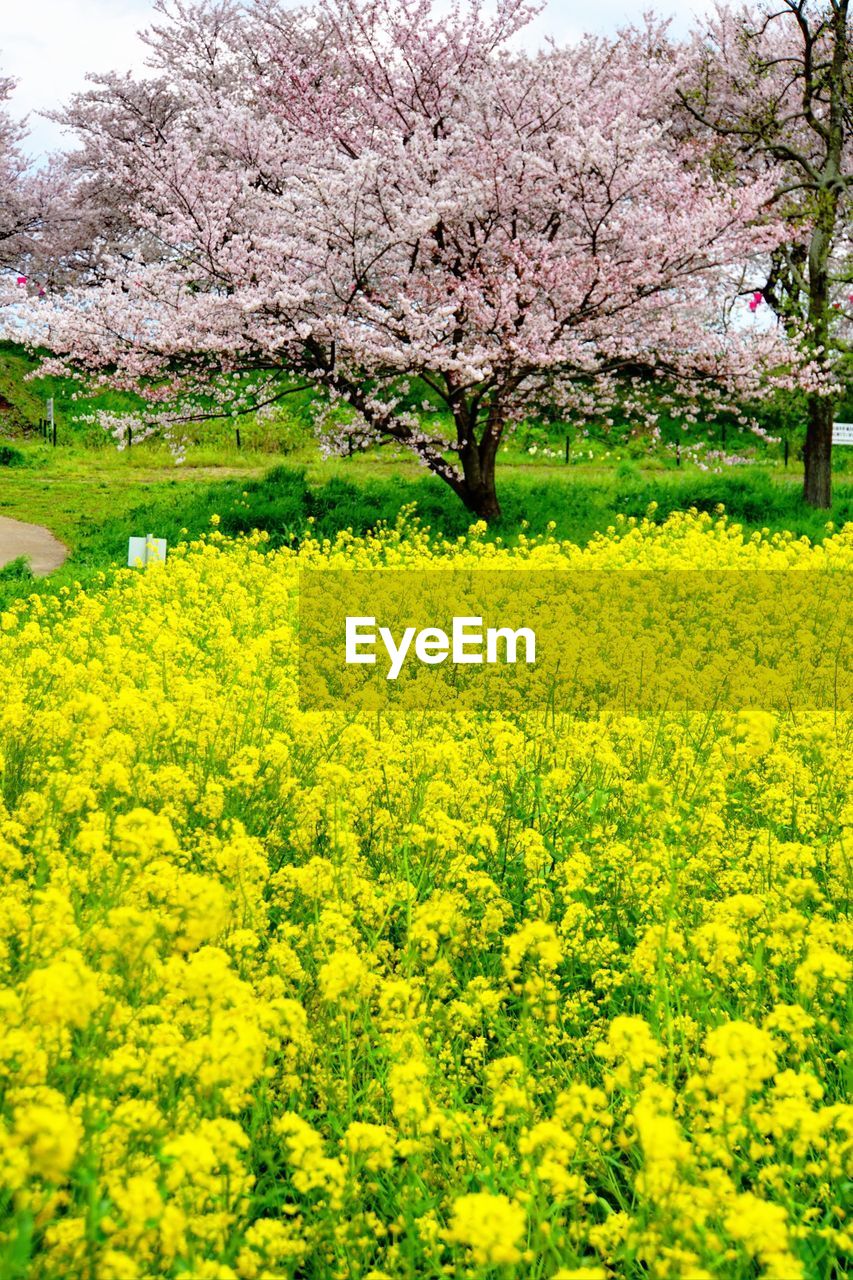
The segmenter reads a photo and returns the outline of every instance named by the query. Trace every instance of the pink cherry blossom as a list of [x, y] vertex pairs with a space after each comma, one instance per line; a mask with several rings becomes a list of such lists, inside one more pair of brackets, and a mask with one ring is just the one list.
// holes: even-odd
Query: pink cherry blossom
[[[749, 280], [763, 279], [786, 229], [767, 209], [779, 175], [717, 174], [709, 147], [673, 127], [672, 106], [680, 67], [664, 29], [657, 25], [526, 55], [512, 41], [535, 10], [521, 0], [499, 0], [490, 17], [480, 5], [460, 3], [447, 14], [430, 0], [324, 0], [299, 10], [273, 0], [238, 5], [222, 0], [179, 1], [148, 35], [151, 77], [100, 76], [62, 117], [80, 143], [67, 162], [80, 222], [93, 228], [87, 250], [58, 251], [54, 271], [78, 269], [76, 285], [51, 295], [38, 320], [40, 340], [65, 359], [119, 385], [142, 385], [153, 405], [150, 426], [167, 427], [181, 393], [208, 394], [219, 373], [252, 375], [220, 387], [219, 412], [272, 404], [296, 382], [322, 389], [328, 410], [318, 423], [328, 447], [347, 449], [385, 438], [407, 447], [478, 515], [497, 514], [494, 469], [500, 441], [512, 424], [555, 406], [576, 417], [607, 412], [618, 397], [642, 416], [644, 379], [661, 378], [697, 405], [702, 394], [752, 394], [784, 367], [792, 354], [784, 333], [735, 325], [731, 310]], [[409, 409], [413, 378], [427, 388], [443, 419]]]
[[804, 495], [813, 506], [830, 505], [833, 420], [853, 344], [851, 321], [840, 302], [842, 290], [850, 285], [853, 256], [853, 117], [851, 110], [851, 67], [853, 63], [853, 27], [848, 0], [762, 0], [750, 6], [717, 7], [678, 55], [681, 63], [678, 127], [700, 145], [713, 145], [717, 164], [734, 166], [744, 180], [752, 173], [757, 181], [776, 173], [772, 209], [788, 223], [788, 234], [772, 255], [763, 294], [801, 353], [807, 399]]

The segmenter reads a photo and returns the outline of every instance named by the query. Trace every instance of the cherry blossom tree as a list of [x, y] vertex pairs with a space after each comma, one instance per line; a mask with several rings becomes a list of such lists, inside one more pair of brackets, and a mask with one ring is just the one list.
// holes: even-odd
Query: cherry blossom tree
[[733, 319], [736, 299], [762, 282], [783, 230], [766, 212], [779, 175], [718, 173], [706, 162], [710, 145], [670, 128], [677, 67], [663, 30], [655, 27], [530, 55], [514, 52], [513, 38], [535, 11], [521, 0], [499, 0], [493, 11], [462, 2], [442, 16], [430, 0], [320, 0], [312, 7], [291, 11], [277, 0], [176, 2], [159, 4], [160, 22], [149, 34], [151, 77], [100, 77], [62, 116], [80, 144], [70, 159], [81, 207], [101, 210], [86, 269], [45, 313], [44, 339], [58, 356], [124, 384], [141, 384], [162, 409], [153, 421], [168, 422], [181, 392], [199, 395], [224, 373], [226, 409], [273, 402], [297, 384], [321, 388], [331, 409], [322, 427], [329, 445], [388, 439], [408, 448], [481, 518], [499, 515], [494, 471], [499, 445], [512, 424], [557, 404], [570, 413], [605, 404], [625, 379], [651, 377], [693, 397], [710, 390], [749, 393], [788, 353], [781, 336]]
[[23, 239], [33, 228], [33, 206], [26, 196], [26, 178], [27, 166], [20, 146], [26, 132], [23, 125], [15, 120], [4, 106], [14, 89], [14, 81], [6, 77], [0, 77], [0, 270], [18, 266]]
[[848, 0], [769, 0], [755, 8], [723, 9], [696, 36], [686, 56], [679, 94], [689, 120], [699, 125], [699, 136], [715, 139], [714, 162], [719, 166], [737, 165], [746, 181], [752, 174], [759, 183], [773, 170], [779, 175], [773, 194], [774, 207], [789, 226], [789, 234], [772, 255], [760, 294], [781, 318], [792, 339], [802, 342], [810, 369], [804, 491], [806, 501], [819, 508], [831, 503], [831, 453], [834, 414], [844, 375], [853, 372], [853, 236], [853, 34]]
[[0, 76], [0, 301], [6, 314], [17, 312], [16, 304], [29, 294], [36, 297], [45, 295], [47, 282], [55, 266], [61, 261], [69, 266], [71, 245], [76, 243], [81, 250], [91, 242], [93, 226], [85, 223], [75, 202], [76, 195], [64, 162], [50, 161], [38, 169], [23, 150], [27, 134], [26, 122], [15, 119], [5, 106], [14, 90], [14, 80]]

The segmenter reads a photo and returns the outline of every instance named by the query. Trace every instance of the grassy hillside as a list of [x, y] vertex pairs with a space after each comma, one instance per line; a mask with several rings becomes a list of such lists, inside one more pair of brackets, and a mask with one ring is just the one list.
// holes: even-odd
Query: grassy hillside
[[[501, 446], [502, 459], [513, 464], [552, 467], [563, 461], [568, 442], [572, 464], [634, 462], [659, 470], [687, 468], [692, 462], [711, 470], [747, 462], [781, 465], [787, 438], [791, 472], [802, 471], [798, 458], [804, 429], [805, 408], [794, 395], [781, 396], [751, 410], [772, 438], [769, 443], [753, 435], [739, 415], [728, 414], [685, 430], [684, 421], [661, 401], [657, 418], [659, 442], [626, 426], [589, 422], [582, 429], [554, 412], [547, 420], [525, 421]], [[107, 448], [113, 443], [95, 419], [98, 412], [146, 415], [142, 399], [129, 393], [104, 390], [92, 395], [76, 379], [36, 376], [39, 362], [17, 345], [0, 342], [0, 435], [17, 439], [35, 435], [48, 398], [53, 398], [59, 447]], [[188, 448], [236, 454], [238, 427], [242, 449], [274, 455], [316, 454], [312, 410], [315, 392], [289, 393], [270, 419], [214, 419], [184, 424], [179, 431]], [[432, 404], [430, 419], [441, 419], [452, 436], [453, 426], [432, 391], [415, 379], [404, 403], [416, 413], [426, 401]], [[833, 465], [838, 473], [853, 473], [853, 450], [837, 450]], [[839, 406], [839, 419], [853, 419], [853, 389], [848, 400]], [[372, 455], [384, 455], [390, 450], [373, 448]], [[212, 406], [198, 402], [197, 410], [207, 411]]]
[[0, 432], [4, 437], [15, 438], [35, 431], [39, 419], [45, 412], [43, 389], [25, 379], [32, 369], [32, 363], [24, 357], [19, 348], [0, 343]]
[[[37, 438], [39, 420], [46, 415], [47, 398], [53, 398], [58, 448], [109, 449], [115, 443], [93, 419], [97, 413], [144, 415], [145, 406], [139, 397], [125, 392], [102, 390], [95, 394], [87, 394], [77, 379], [37, 375], [39, 362], [18, 345], [0, 342], [0, 435], [14, 441]], [[288, 397], [273, 420], [265, 421], [245, 417], [236, 424], [229, 419], [215, 419], [187, 424], [181, 431], [188, 447], [237, 453], [236, 425], [240, 427], [241, 447], [251, 451], [289, 455], [296, 449], [313, 441], [310, 392]]]

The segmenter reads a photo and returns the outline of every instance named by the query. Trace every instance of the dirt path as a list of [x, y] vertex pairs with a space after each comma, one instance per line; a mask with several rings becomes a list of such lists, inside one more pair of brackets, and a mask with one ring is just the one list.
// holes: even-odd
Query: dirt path
[[42, 576], [59, 567], [68, 557], [68, 548], [54, 537], [47, 528], [0, 516], [0, 567], [22, 556], [26, 557], [34, 574]]

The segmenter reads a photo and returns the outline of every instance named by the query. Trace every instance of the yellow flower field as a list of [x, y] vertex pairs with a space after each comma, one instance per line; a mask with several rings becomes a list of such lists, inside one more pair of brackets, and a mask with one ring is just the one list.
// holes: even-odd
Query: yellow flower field
[[533, 709], [523, 718], [465, 712], [450, 703], [411, 714], [299, 709], [295, 614], [300, 566], [812, 569], [841, 583], [853, 566], [853, 527], [816, 546], [781, 535], [748, 538], [726, 520], [690, 515], [620, 525], [582, 550], [550, 541], [497, 550], [478, 538], [438, 545], [405, 527], [269, 553], [261, 536], [231, 543], [215, 531], [145, 572], [123, 571], [100, 591], [32, 598], [1, 615], [0, 652], [0, 1280], [274, 1280], [396, 1280], [403, 1277], [840, 1279], [852, 1248], [853, 1111], [843, 1088], [849, 1068], [852, 708], [774, 713], [757, 707], [645, 718], [611, 710], [587, 720]]

